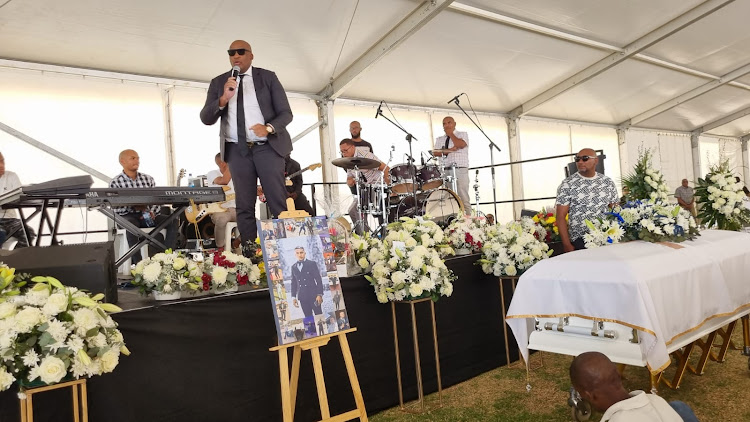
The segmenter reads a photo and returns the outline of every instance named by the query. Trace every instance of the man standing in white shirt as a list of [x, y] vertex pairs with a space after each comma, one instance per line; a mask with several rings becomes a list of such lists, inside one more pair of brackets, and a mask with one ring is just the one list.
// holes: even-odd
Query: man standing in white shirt
[[[214, 235], [217, 248], [225, 248], [225, 237], [226, 225], [230, 222], [237, 222], [236, 204], [234, 199], [230, 199], [221, 204], [221, 208], [226, 209], [226, 212], [218, 212], [210, 215], [211, 219], [214, 224]], [[226, 196], [235, 194], [231, 173], [228, 164], [221, 159], [221, 153], [215, 155], [215, 162], [219, 169], [212, 170], [207, 173], [207, 180], [210, 187], [221, 187], [226, 186], [230, 189], [224, 191]]]
[[[24, 232], [21, 220], [19, 219], [15, 209], [0, 209], [0, 231], [4, 232], [3, 238], [13, 237], [19, 240], [15, 248], [28, 247], [29, 243]], [[21, 187], [21, 183], [16, 173], [5, 170], [5, 165], [4, 156], [0, 152], [0, 195], [4, 194], [17, 188]]]
[[587, 352], [581, 354], [574, 359], [570, 367], [570, 376], [572, 385], [584, 400], [590, 403], [595, 410], [604, 413], [600, 422], [624, 422], [628, 421], [649, 422], [697, 422], [697, 418], [687, 404], [677, 401], [668, 404], [662, 397], [640, 391], [628, 392], [622, 384], [621, 377], [615, 365], [604, 354], [597, 352]]
[[452, 117], [448, 116], [443, 119], [443, 127], [446, 135], [436, 138], [435, 148], [450, 151], [446, 153], [435, 153], [435, 156], [445, 156], [444, 163], [446, 169], [455, 166], [455, 175], [457, 182], [457, 193], [462, 202], [465, 214], [471, 214], [471, 205], [469, 195], [469, 180], [468, 169], [469, 165], [468, 154], [468, 133], [455, 130], [456, 126], [456, 122]]

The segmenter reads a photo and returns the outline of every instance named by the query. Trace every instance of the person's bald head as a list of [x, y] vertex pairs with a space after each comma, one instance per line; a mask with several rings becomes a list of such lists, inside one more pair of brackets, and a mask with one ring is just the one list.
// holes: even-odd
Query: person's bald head
[[119, 155], [119, 161], [123, 169], [126, 173], [133, 172], [137, 172], [139, 165], [139, 157], [137, 152], [131, 149], [127, 149], [122, 151]]
[[240, 66], [240, 73], [246, 73], [251, 66], [253, 58], [254, 58], [250, 44], [246, 41], [242, 40], [235, 40], [230, 45], [228, 51], [230, 64], [232, 67], [236, 66]]
[[595, 170], [598, 159], [594, 150], [590, 148], [584, 148], [578, 152], [578, 153], [575, 157], [576, 166], [580, 174], [586, 177], [594, 177], [596, 170]]
[[623, 388], [621, 377], [614, 363], [604, 354], [597, 352], [585, 352], [576, 357], [571, 364], [569, 369], [571, 382], [573, 386], [585, 400], [589, 401], [596, 410], [603, 412], [613, 404], [628, 397], [627, 391]]

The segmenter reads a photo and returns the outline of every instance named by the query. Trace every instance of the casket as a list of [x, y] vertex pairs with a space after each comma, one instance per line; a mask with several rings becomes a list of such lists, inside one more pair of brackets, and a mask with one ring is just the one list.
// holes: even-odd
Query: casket
[[600, 351], [619, 363], [648, 367], [653, 374], [664, 370], [670, 363], [670, 353], [750, 312], [750, 234], [713, 230], [704, 230], [696, 240], [675, 244], [652, 243], [637, 241], [569, 253], [539, 262], [521, 276], [507, 314], [507, 321], [527, 362], [529, 349], [572, 355], [588, 351]]

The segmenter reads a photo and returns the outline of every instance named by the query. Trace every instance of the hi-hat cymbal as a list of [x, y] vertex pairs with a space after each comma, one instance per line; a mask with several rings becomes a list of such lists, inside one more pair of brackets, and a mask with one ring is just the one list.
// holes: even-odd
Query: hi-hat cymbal
[[348, 170], [353, 169], [356, 167], [361, 170], [378, 168], [380, 166], [380, 162], [376, 160], [371, 159], [362, 157], [346, 157], [334, 159], [331, 163], [335, 166], [340, 167]]
[[447, 154], [452, 152], [454, 152], [448, 149], [433, 149], [435, 150], [431, 150], [430, 152], [432, 155], [439, 154]]

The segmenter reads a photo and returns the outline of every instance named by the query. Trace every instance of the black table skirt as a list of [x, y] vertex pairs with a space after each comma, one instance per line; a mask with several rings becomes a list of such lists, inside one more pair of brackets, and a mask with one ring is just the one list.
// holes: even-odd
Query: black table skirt
[[[281, 408], [277, 353], [267, 350], [275, 345], [276, 337], [268, 291], [262, 290], [154, 306], [150, 301], [124, 303], [124, 307], [138, 308], [114, 315], [131, 351], [131, 356], [121, 356], [119, 365], [113, 373], [95, 377], [88, 381], [89, 414], [92, 422], [132, 422], [281, 421]], [[447, 264], [458, 277], [452, 296], [435, 303], [443, 388], [461, 382], [506, 363], [498, 278], [483, 274], [475, 263], [478, 255], [448, 259]], [[341, 279], [350, 322], [358, 331], [347, 335], [368, 412], [372, 414], [398, 404], [398, 396], [390, 305], [378, 303], [372, 288], [362, 276]], [[334, 338], [321, 352], [327, 390], [332, 414], [354, 409], [354, 401], [338, 342]], [[405, 400], [415, 399], [417, 395], [409, 305], [397, 303], [397, 311]], [[429, 302], [416, 304], [423, 377], [426, 392], [437, 391]], [[303, 351], [295, 417], [297, 421], [320, 420], [320, 414], [310, 354]], [[34, 395], [34, 421], [72, 422], [70, 388]], [[0, 422], [20, 420], [15, 386], [0, 395]], [[511, 335], [511, 359], [517, 359], [517, 347]], [[512, 294], [508, 285], [505, 291], [507, 306]]]

